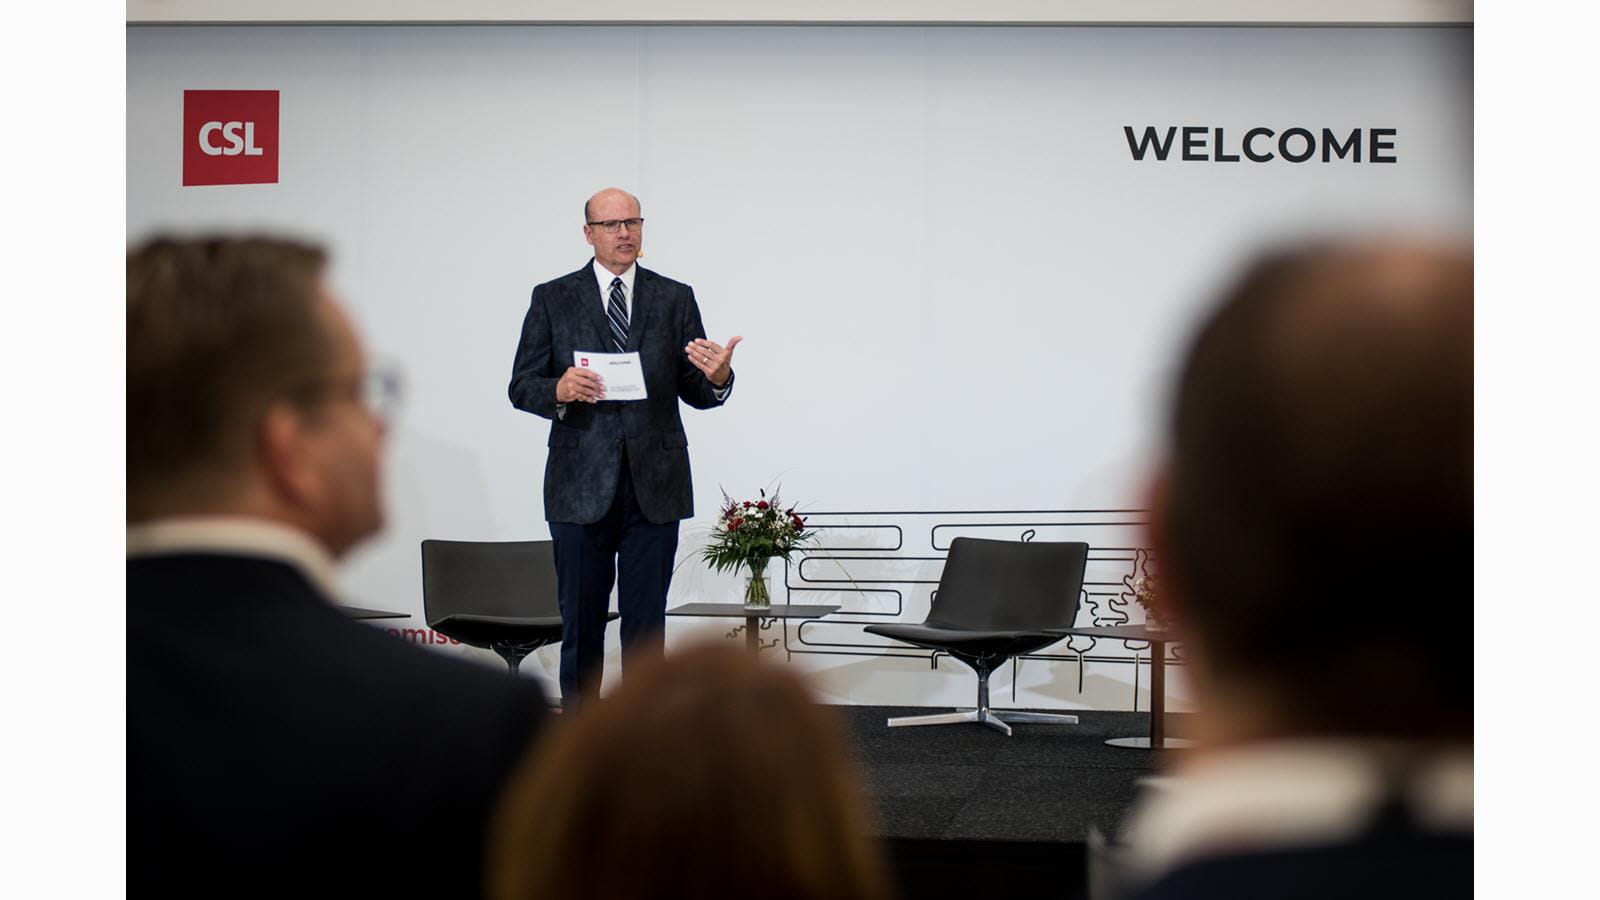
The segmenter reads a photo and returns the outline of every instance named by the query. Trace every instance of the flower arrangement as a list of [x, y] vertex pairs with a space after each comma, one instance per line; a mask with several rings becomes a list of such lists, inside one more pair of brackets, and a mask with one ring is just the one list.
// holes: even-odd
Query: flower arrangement
[[1133, 582], [1134, 591], [1133, 598], [1145, 612], [1146, 627], [1152, 630], [1164, 630], [1170, 624], [1165, 615], [1165, 610], [1156, 599], [1158, 588], [1158, 577], [1148, 573]]
[[778, 491], [769, 499], [763, 489], [758, 500], [734, 501], [724, 493], [724, 501], [703, 552], [703, 558], [715, 571], [748, 570], [750, 580], [746, 587], [745, 605], [750, 608], [770, 607], [770, 593], [765, 580], [765, 569], [772, 558], [790, 559], [792, 554], [814, 539], [815, 533], [806, 529], [804, 519], [792, 506], [784, 509]]

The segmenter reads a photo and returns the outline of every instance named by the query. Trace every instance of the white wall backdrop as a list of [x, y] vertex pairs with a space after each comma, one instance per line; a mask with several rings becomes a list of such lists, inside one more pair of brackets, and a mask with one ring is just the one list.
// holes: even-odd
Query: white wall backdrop
[[[1135, 508], [1175, 352], [1215, 286], [1261, 243], [1327, 230], [1410, 227], [1465, 235], [1471, 225], [1471, 31], [1467, 28], [138, 27], [128, 30], [127, 212], [130, 241], [159, 230], [257, 226], [321, 237], [336, 253], [335, 277], [374, 352], [402, 364], [410, 391], [388, 458], [389, 528], [347, 566], [351, 602], [412, 612], [397, 628], [422, 632], [419, 540], [546, 538], [540, 490], [547, 423], [509, 407], [505, 387], [530, 287], [585, 264], [580, 204], [594, 190], [614, 183], [640, 195], [647, 220], [644, 265], [694, 285], [712, 338], [742, 334], [733, 401], [709, 414], [686, 410], [699, 516], [686, 524], [670, 603], [736, 599], [733, 579], [704, 573], [696, 554], [722, 488], [743, 496], [781, 480], [784, 493], [835, 526], [832, 557], [872, 556], [869, 525], [895, 525], [903, 539], [888, 561], [843, 563], [853, 579], [871, 568], [895, 596], [840, 591], [831, 559], [791, 568], [776, 599], [845, 604], [833, 623], [770, 632], [835, 703], [952, 704], [971, 701], [971, 674], [888, 651], [860, 627], [884, 619], [922, 620], [951, 528], [1089, 540], [1098, 550], [1082, 622], [1119, 620], [1123, 577], [1136, 565], [1137, 513], [1087, 513]], [[186, 89], [281, 90], [280, 184], [181, 187], [182, 92]], [[1393, 128], [1395, 162], [1227, 162], [1132, 159], [1123, 127], [1223, 127], [1229, 154], [1248, 128]], [[997, 703], [1126, 708], [1135, 698], [1134, 648], [1088, 645], [1085, 678], [1072, 651], [996, 674]], [[669, 619], [669, 642], [722, 633], [738, 623]], [[553, 648], [524, 667], [554, 673]]]

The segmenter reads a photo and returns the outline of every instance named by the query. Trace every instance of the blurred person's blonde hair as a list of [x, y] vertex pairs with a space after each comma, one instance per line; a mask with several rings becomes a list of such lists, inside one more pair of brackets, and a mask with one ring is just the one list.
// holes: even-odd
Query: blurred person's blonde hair
[[743, 893], [781, 900], [880, 898], [889, 895], [880, 845], [870, 836], [864, 795], [834, 715], [811, 699], [798, 677], [740, 650], [703, 645], [661, 660], [640, 660], [614, 696], [585, 708], [531, 752], [510, 782], [490, 837], [488, 882], [492, 898], [701, 898]]

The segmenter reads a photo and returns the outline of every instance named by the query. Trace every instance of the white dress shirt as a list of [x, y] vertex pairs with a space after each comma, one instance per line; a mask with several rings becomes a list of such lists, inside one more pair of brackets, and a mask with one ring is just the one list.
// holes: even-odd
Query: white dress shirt
[[631, 264], [626, 271], [618, 275], [613, 274], [595, 259], [591, 265], [599, 286], [602, 316], [608, 314], [612, 280], [619, 278], [622, 280], [625, 308], [627, 309], [630, 326], [634, 319], [634, 283], [637, 270], [637, 264]]

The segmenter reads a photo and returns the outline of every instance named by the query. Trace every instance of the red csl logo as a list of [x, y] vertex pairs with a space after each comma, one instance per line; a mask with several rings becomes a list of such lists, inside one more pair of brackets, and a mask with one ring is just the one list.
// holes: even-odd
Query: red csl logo
[[279, 154], [279, 92], [259, 90], [239, 91], [185, 90], [184, 94], [183, 137], [183, 186], [278, 183]]
[[581, 357], [579, 364], [582, 367], [589, 367], [590, 363], [588, 357]]

